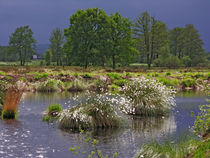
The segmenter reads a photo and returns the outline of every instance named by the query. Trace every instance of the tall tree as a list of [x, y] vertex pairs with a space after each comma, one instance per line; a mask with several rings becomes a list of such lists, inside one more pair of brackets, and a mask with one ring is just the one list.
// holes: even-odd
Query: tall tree
[[131, 21], [127, 18], [123, 18], [118, 11], [116, 13], [111, 15], [110, 18], [110, 25], [111, 31], [110, 38], [110, 54], [112, 61], [112, 66], [114, 70], [116, 67], [116, 60], [121, 61], [125, 59], [129, 65], [129, 61], [132, 57], [134, 55], [132, 54], [138, 52], [134, 49], [133, 44], [132, 34], [131, 25], [132, 25]]
[[30, 57], [34, 52], [36, 44], [36, 40], [33, 37], [33, 33], [29, 26], [25, 26], [21, 27], [18, 27], [15, 31], [10, 37], [9, 45], [14, 51], [14, 52], [19, 54], [20, 65], [23, 66], [25, 65], [26, 60], [30, 58]]
[[150, 16], [148, 12], [144, 12], [139, 16], [138, 16], [135, 22], [135, 26], [133, 30], [134, 32], [135, 37], [139, 40], [139, 44], [140, 52], [144, 54], [146, 56], [146, 60], [148, 65], [149, 68], [155, 58], [158, 58], [158, 55], [162, 47], [167, 47], [168, 45], [168, 36], [167, 27], [164, 23], [160, 21], [155, 19], [154, 17]]
[[52, 53], [51, 49], [47, 49], [44, 55], [44, 58], [47, 66], [49, 66], [51, 64], [52, 58]]
[[62, 49], [64, 42], [64, 34], [62, 29], [58, 28], [57, 28], [51, 32], [50, 39], [50, 49], [52, 50], [53, 58], [56, 61], [57, 65], [58, 66], [59, 66], [63, 65], [64, 55], [63, 49]]

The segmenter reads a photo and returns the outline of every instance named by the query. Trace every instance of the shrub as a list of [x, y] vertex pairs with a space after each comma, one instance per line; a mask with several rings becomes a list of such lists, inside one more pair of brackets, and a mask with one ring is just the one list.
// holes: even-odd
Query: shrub
[[139, 79], [135, 79], [135, 80], [128, 83], [122, 88], [122, 92], [127, 100], [129, 100], [130, 103], [121, 106], [121, 110], [126, 113], [128, 114], [135, 115], [163, 115], [167, 113], [173, 104], [174, 105], [175, 105], [174, 98], [175, 91], [171, 89], [168, 88], [162, 84], [155, 81], [156, 80], [151, 80], [143, 78]]
[[121, 119], [115, 112], [114, 106], [113, 106], [111, 101], [105, 97], [101, 95], [97, 94], [97, 95], [90, 97], [92, 96], [87, 96], [86, 101], [85, 103], [81, 103], [77, 106], [66, 110], [63, 110], [59, 116], [59, 127], [62, 128], [78, 129], [80, 128], [84, 129], [91, 128], [105, 128], [118, 127]]
[[63, 85], [64, 85], [62, 81], [58, 80], [57, 80], [52, 79], [48, 80], [44, 82], [38, 83], [37, 90], [40, 92], [53, 92], [63, 89]]
[[81, 81], [76, 79], [77, 80], [75, 80], [69, 84], [71, 85], [66, 89], [69, 91], [82, 91], [86, 90], [88, 86], [87, 85], [87, 84]]
[[112, 93], [119, 93], [119, 86], [115, 85], [116, 84], [111, 84], [109, 88], [109, 91]]
[[73, 75], [74, 77], [78, 77], [79, 76], [78, 73], [74, 73]]

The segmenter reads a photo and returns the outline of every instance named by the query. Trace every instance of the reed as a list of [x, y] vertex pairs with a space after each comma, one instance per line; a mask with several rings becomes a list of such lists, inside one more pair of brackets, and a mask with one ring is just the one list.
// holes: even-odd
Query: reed
[[17, 117], [17, 115], [18, 105], [23, 93], [25, 86], [26, 85], [22, 82], [18, 81], [15, 85], [10, 86], [6, 92], [6, 94], [3, 102], [3, 104], [4, 102], [2, 111], [1, 116], [2, 119], [16, 119]]

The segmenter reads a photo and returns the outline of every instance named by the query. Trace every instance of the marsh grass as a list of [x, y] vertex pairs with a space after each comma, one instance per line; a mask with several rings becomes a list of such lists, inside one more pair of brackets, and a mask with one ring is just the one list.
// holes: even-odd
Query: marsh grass
[[53, 121], [51, 120], [55, 120], [59, 117], [57, 117], [58, 115], [62, 110], [62, 106], [59, 104], [52, 104], [48, 106], [46, 110], [46, 115], [43, 116], [42, 120], [46, 122]]
[[3, 107], [1, 115], [2, 120], [3, 119], [16, 119], [17, 117], [17, 115], [18, 105], [23, 93], [25, 86], [26, 85], [22, 82], [18, 82], [14, 85], [10, 86], [6, 92], [6, 93], [3, 103]]
[[154, 80], [144, 79], [146, 78], [142, 78], [140, 79], [136, 79], [128, 83], [122, 88], [122, 92], [126, 99], [128, 103], [127, 104], [121, 105], [121, 109], [124, 113], [132, 115], [155, 116], [167, 114], [171, 107], [175, 105], [174, 97], [175, 91], [172, 89], [167, 88], [166, 86]]
[[106, 99], [101, 95], [97, 95], [89, 97], [88, 97], [85, 103], [81, 103], [81, 104], [75, 107], [62, 111], [60, 115], [59, 116], [59, 120], [58, 120], [60, 129], [61, 128], [77, 129], [81, 128], [83, 129], [92, 128], [108, 128], [119, 127], [121, 121], [121, 117], [116, 114], [115, 109], [110, 102], [106, 101]]
[[36, 86], [37, 91], [42, 92], [53, 92], [57, 91], [61, 90], [60, 91], [64, 89], [64, 85], [62, 81], [58, 80], [50, 79], [49, 80], [42, 82], [38, 82]]
[[88, 85], [84, 82], [80, 80], [76, 79], [70, 83], [68, 88], [67, 89], [68, 91], [75, 92], [83, 91], [87, 89], [88, 87]]

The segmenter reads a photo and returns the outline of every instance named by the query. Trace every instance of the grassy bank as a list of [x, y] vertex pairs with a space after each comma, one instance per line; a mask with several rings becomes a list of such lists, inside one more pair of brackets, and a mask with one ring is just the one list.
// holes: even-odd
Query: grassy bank
[[162, 83], [168, 87], [173, 87], [179, 91], [193, 90], [196, 91], [204, 91], [205, 89], [210, 87], [210, 71], [206, 68], [193, 68], [173, 69], [155, 68], [151, 69], [139, 68], [127, 68], [114, 70], [110, 69], [103, 69], [99, 67], [91, 67], [87, 69], [84, 69], [80, 67], [55, 67], [51, 66], [49, 67], [27, 66], [23, 67], [13, 66], [0, 66], [0, 79], [3, 81], [9, 82], [21, 80], [27, 83], [27, 91], [44, 91], [42, 92], [51, 91], [82, 91], [87, 89], [94, 91], [109, 91], [115, 93], [119, 93], [122, 86], [134, 78], [140, 78], [144, 77], [148, 79], [153, 79], [158, 81]]

